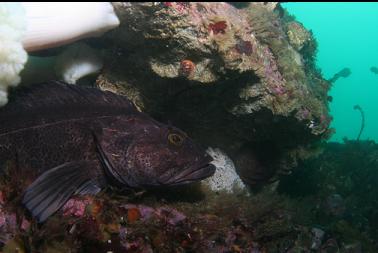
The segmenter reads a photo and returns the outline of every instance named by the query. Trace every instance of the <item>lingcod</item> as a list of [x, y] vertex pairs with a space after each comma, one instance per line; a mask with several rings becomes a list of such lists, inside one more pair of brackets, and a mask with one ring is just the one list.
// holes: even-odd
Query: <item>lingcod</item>
[[144, 113], [138, 111], [131, 101], [123, 96], [93, 88], [66, 84], [52, 80], [51, 82], [32, 85], [14, 92], [8, 104], [0, 109], [0, 165], [5, 168], [5, 161], [13, 161], [28, 179], [30, 184], [26, 185], [21, 197], [22, 203], [39, 222], [43, 222], [62, 207], [73, 195], [96, 194], [108, 186], [124, 189], [142, 189], [191, 183], [211, 176], [216, 169], [211, 163], [212, 159], [200, 145], [195, 143], [185, 132], [168, 124], [161, 123]]

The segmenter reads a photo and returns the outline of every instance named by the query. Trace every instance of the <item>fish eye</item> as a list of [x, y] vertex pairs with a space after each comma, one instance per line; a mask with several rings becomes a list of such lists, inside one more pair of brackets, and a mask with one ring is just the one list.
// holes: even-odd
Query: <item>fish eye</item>
[[171, 133], [168, 135], [168, 139], [169, 143], [170, 143], [176, 146], [180, 146], [182, 145], [184, 141], [184, 137], [181, 135], [175, 133]]

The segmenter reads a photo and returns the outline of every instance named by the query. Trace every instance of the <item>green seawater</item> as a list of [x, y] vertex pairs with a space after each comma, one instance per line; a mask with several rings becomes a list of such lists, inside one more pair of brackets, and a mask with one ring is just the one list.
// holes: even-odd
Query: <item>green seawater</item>
[[378, 3], [286, 3], [282, 5], [293, 15], [308, 28], [312, 30], [318, 42], [317, 66], [321, 69], [324, 77], [330, 78], [337, 72], [346, 67], [350, 68], [352, 73], [349, 77], [337, 79], [329, 93], [333, 98], [329, 108], [334, 119], [331, 126], [337, 130], [331, 140], [341, 142], [343, 138], [356, 139], [360, 130], [361, 120], [360, 113], [353, 109], [354, 105], [360, 105], [365, 113], [365, 128], [361, 136], [361, 140], [368, 139], [378, 141], [378, 75], [370, 71], [371, 66], [378, 66]]

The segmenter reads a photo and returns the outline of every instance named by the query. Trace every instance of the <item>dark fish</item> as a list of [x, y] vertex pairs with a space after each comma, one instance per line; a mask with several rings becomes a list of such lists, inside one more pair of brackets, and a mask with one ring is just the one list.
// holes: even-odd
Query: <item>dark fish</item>
[[214, 173], [215, 167], [209, 163], [213, 160], [182, 131], [174, 127], [160, 123], [143, 113], [139, 112], [129, 100], [122, 96], [92, 88], [79, 87], [56, 82], [34, 85], [17, 93], [6, 106], [0, 109], [0, 161], [16, 161], [17, 167], [23, 169], [23, 175], [30, 175], [32, 184], [26, 187], [22, 202], [41, 223], [61, 207], [74, 194], [95, 194], [108, 185], [124, 188], [147, 188], [160, 186], [185, 184], [206, 178]]

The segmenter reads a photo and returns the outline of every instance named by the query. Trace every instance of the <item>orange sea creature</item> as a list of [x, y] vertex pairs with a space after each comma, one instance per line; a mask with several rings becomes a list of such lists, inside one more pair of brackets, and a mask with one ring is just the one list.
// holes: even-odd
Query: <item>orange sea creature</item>
[[195, 68], [195, 64], [190, 60], [184, 60], [180, 62], [180, 67], [179, 71], [180, 75], [188, 77], [194, 72]]
[[139, 219], [141, 216], [140, 212], [138, 208], [130, 208], [129, 210], [128, 208], [127, 216], [128, 222], [132, 223]]

